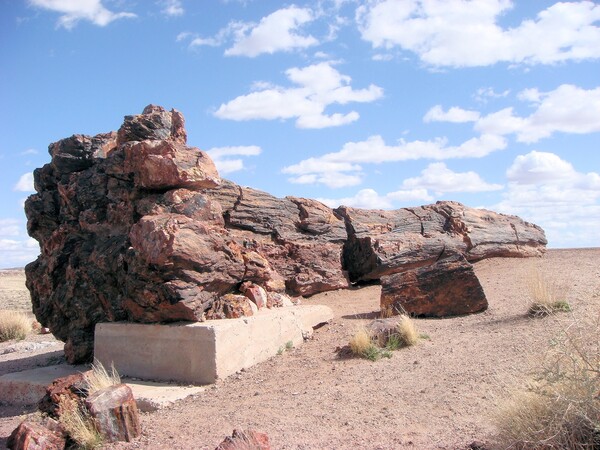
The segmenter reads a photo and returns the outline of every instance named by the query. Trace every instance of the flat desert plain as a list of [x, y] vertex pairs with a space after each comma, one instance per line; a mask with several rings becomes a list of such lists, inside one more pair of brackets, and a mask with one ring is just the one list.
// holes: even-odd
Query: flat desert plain
[[[331, 323], [316, 330], [312, 338], [299, 347], [286, 350], [268, 361], [219, 382], [197, 395], [155, 412], [141, 414], [143, 435], [134, 442], [106, 445], [111, 449], [213, 449], [235, 428], [259, 430], [268, 433], [273, 449], [466, 449], [474, 440], [489, 444], [495, 430], [492, 417], [498, 403], [513, 389], [523, 386], [548, 350], [553, 339], [575, 322], [582, 323], [600, 321], [600, 249], [550, 250], [542, 259], [518, 259], [496, 258], [475, 263], [475, 269], [489, 301], [488, 311], [474, 315], [443, 319], [416, 319], [417, 328], [425, 336], [416, 346], [395, 351], [392, 357], [374, 362], [358, 358], [339, 359], [335, 349], [346, 344], [358, 328], [378, 316], [380, 287], [370, 286], [321, 294], [303, 300], [303, 304], [326, 304], [334, 310], [335, 318]], [[563, 293], [574, 311], [541, 318], [531, 318], [527, 315], [530, 281], [539, 270]], [[60, 344], [27, 350], [25, 343], [0, 343], [0, 374], [62, 361]], [[0, 274], [0, 309], [30, 309], [22, 271], [13, 271]], [[30, 409], [0, 405], [0, 445]], [[48, 336], [32, 335], [26, 342], [53, 342]], [[22, 344], [19, 351], [3, 354], [5, 348]]]

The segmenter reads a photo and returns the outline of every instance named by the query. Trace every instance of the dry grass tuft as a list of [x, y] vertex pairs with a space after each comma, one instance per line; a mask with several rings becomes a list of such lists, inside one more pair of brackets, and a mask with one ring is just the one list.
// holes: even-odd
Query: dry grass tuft
[[76, 443], [78, 449], [89, 450], [99, 448], [102, 444], [103, 440], [101, 435], [97, 429], [92, 418], [86, 413], [82, 411], [76, 401], [68, 398], [64, 398], [60, 401], [60, 405], [62, 412], [59, 421], [62, 425], [71, 439]]
[[361, 357], [372, 361], [376, 361], [382, 357], [391, 358], [391, 353], [387, 350], [379, 348], [374, 341], [372, 334], [366, 328], [362, 327], [357, 330], [357, 331], [352, 337], [349, 342], [350, 352], [355, 356]]
[[92, 371], [85, 373], [85, 381], [88, 395], [94, 394], [93, 393], [105, 388], [116, 385], [121, 384], [121, 379], [113, 364], [111, 364], [110, 374], [103, 365], [96, 359], [92, 365]]
[[571, 306], [566, 300], [567, 287], [558, 283], [557, 281], [552, 281], [545, 276], [541, 269], [533, 270], [529, 278], [529, 291], [531, 302], [528, 310], [528, 314], [533, 317], [544, 317], [559, 312], [567, 312], [571, 311]]
[[363, 356], [370, 348], [375, 346], [371, 335], [367, 329], [361, 326], [351, 338], [349, 342], [350, 349], [354, 355], [359, 356]]
[[503, 448], [528, 449], [600, 449], [600, 314], [597, 320], [592, 323], [575, 322], [560, 336], [552, 342], [552, 348], [547, 354], [539, 372], [526, 390], [518, 392], [509, 397], [498, 409], [494, 417], [499, 432], [497, 438], [498, 444]]
[[414, 320], [407, 315], [402, 315], [397, 328], [397, 331], [403, 346], [410, 346], [415, 345], [418, 341], [420, 336], [415, 324]]
[[32, 330], [32, 321], [25, 313], [17, 311], [11, 311], [5, 310], [0, 312], [0, 342], [3, 342], [14, 339], [21, 340], [25, 338]]

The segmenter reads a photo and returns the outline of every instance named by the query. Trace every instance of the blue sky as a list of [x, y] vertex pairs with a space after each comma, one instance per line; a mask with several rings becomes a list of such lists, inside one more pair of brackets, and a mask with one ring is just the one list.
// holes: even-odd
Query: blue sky
[[287, 2], [264, 0], [0, 0], [0, 236], [0, 267], [22, 266], [38, 255], [38, 244], [27, 236], [23, 200], [32, 193], [31, 172], [49, 161], [47, 144], [76, 133], [93, 134], [119, 129], [124, 115], [139, 113], [150, 102], [181, 111], [185, 116], [189, 144], [210, 152], [224, 178], [280, 196], [290, 195], [317, 198], [331, 206], [346, 205], [369, 208], [397, 208], [447, 200], [518, 215], [545, 228], [550, 247], [600, 247], [600, 5], [590, 1], [428, 0], [320, 0]]

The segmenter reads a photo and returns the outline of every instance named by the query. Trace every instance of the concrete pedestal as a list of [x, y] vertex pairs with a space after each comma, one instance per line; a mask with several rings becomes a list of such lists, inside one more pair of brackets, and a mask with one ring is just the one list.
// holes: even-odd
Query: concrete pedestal
[[120, 375], [158, 381], [174, 381], [195, 384], [209, 384], [226, 377], [244, 368], [248, 368], [273, 356], [289, 342], [296, 346], [300, 345], [317, 325], [330, 321], [334, 317], [331, 309], [321, 304], [261, 310], [252, 317], [208, 321], [203, 323], [169, 324], [102, 323], [96, 325], [94, 355], [105, 367], [110, 367], [113, 362]]

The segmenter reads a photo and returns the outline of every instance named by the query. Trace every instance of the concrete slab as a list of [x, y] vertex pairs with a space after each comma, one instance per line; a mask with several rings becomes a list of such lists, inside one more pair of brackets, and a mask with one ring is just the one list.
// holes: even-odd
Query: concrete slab
[[59, 365], [43, 367], [7, 374], [0, 376], [0, 401], [12, 405], [35, 405], [46, 393], [45, 389], [54, 379], [89, 370], [88, 366], [73, 366], [64, 364]]
[[273, 356], [290, 341], [295, 346], [300, 345], [312, 332], [314, 327], [332, 320], [333, 314], [330, 308], [322, 305], [304, 305], [284, 308], [263, 309], [253, 316], [236, 319], [214, 320], [201, 323], [160, 325], [156, 324], [106, 323], [96, 325], [94, 356], [108, 368], [113, 363], [120, 374], [131, 377], [162, 381], [173, 381], [197, 384], [209, 384], [226, 377], [244, 368], [248, 368]]
[[[57, 378], [87, 371], [89, 367], [84, 365], [74, 366], [64, 364], [53, 366], [43, 367], [4, 375], [0, 377], [0, 401], [7, 404], [21, 406], [36, 405], [45, 394], [45, 388]], [[165, 383], [142, 381], [123, 378], [122, 381], [130, 386], [137, 403], [139, 410], [145, 412], [157, 410], [170, 405], [191, 395], [198, 394], [206, 389], [201, 386], [181, 386]]]

